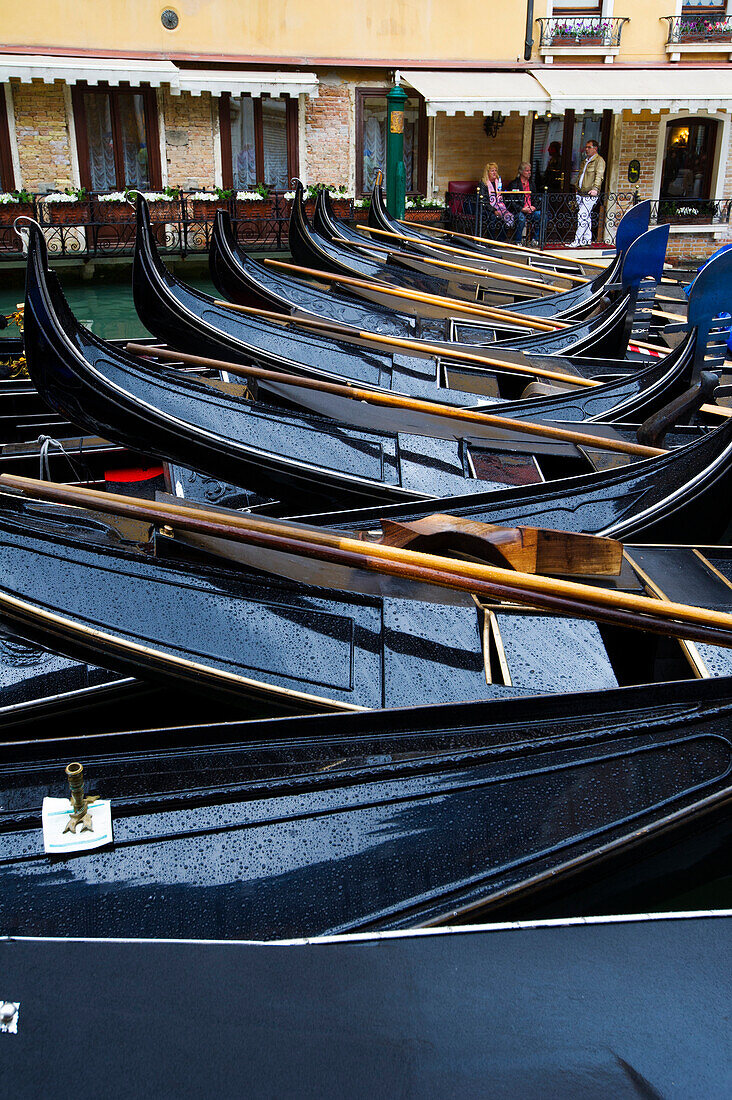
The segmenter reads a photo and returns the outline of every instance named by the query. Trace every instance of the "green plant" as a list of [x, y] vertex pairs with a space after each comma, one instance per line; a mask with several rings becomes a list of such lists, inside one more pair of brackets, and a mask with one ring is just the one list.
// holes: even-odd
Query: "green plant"
[[254, 189], [256, 193], [260, 194], [263, 200], [267, 200], [269, 196], [269, 189], [266, 185], [262, 183], [258, 183]]
[[215, 191], [218, 200], [222, 201], [226, 201], [230, 200], [233, 196], [233, 189], [224, 189], [216, 186]]
[[18, 203], [30, 204], [33, 203], [33, 195], [23, 188], [13, 191], [12, 194]]
[[84, 201], [89, 197], [85, 187], [76, 188], [68, 187], [65, 188], [63, 193], [78, 201]]

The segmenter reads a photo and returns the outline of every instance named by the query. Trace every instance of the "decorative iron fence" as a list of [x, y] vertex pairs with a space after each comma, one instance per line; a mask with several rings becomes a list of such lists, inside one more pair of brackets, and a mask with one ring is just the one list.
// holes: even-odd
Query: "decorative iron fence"
[[[581, 216], [579, 197], [571, 193], [554, 193], [546, 191], [533, 198], [540, 215], [528, 241], [539, 248], [574, 245], [578, 238], [583, 245], [598, 244], [614, 245], [616, 227], [625, 212], [640, 199], [636, 191], [602, 193], [593, 203], [587, 202]], [[669, 223], [673, 225], [704, 226], [729, 224], [732, 216], [732, 199], [709, 199], [663, 198], [653, 202], [651, 208], [651, 224]], [[508, 241], [516, 240], [516, 223], [509, 225], [497, 218], [489, 204], [479, 199], [477, 194], [468, 195], [448, 192], [448, 226], [458, 231]], [[504, 200], [510, 211], [512, 197], [506, 193]]]
[[536, 19], [540, 26], [539, 47], [545, 49], [555, 46], [564, 47], [602, 46], [607, 47], [619, 47], [623, 25], [629, 21], [629, 17], [571, 16]]
[[663, 17], [669, 25], [667, 45], [718, 43], [732, 44], [732, 18], [724, 16], [720, 17], [708, 13], [693, 15], [669, 16]]
[[[29, 203], [0, 203], [0, 260], [18, 259], [23, 249], [22, 239], [14, 229], [14, 220], [23, 214], [41, 224], [49, 251], [53, 256], [89, 260], [102, 257], [129, 256], [134, 248], [135, 222], [134, 207], [127, 201], [110, 200], [109, 195], [94, 193], [80, 201], [47, 203], [42, 195], [34, 195]], [[149, 203], [157, 244], [165, 253], [183, 256], [207, 252], [216, 210], [222, 208], [230, 212], [239, 243], [247, 250], [287, 250], [290, 203], [284, 192], [271, 191], [267, 198], [260, 201], [194, 197], [202, 192], [183, 192], [177, 197]], [[353, 217], [353, 201], [339, 199], [335, 205], [340, 216]]]

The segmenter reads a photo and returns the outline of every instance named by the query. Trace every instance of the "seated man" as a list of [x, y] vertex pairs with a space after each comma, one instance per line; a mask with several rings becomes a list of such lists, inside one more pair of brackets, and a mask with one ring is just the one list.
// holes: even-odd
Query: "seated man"
[[[541, 212], [535, 204], [531, 186], [531, 165], [528, 161], [519, 164], [517, 177], [509, 184], [506, 194], [506, 198], [514, 214], [515, 223], [514, 242], [521, 243], [524, 228], [528, 226], [527, 237], [527, 243], [533, 238], [538, 238], [540, 234], [541, 220]], [[516, 193], [509, 196], [508, 192]]]

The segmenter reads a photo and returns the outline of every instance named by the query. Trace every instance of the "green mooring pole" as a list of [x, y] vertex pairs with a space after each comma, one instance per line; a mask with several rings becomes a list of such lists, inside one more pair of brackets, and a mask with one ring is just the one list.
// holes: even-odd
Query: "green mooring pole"
[[387, 208], [392, 217], [403, 220], [405, 213], [405, 195], [406, 187], [404, 163], [404, 108], [408, 98], [400, 85], [394, 85], [387, 95], [387, 149], [386, 172]]

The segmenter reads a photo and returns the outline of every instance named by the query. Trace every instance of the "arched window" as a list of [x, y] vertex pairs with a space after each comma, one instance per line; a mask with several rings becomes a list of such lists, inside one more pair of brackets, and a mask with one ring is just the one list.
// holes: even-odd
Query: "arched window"
[[711, 195], [711, 185], [719, 124], [715, 120], [704, 117], [687, 117], [673, 120], [667, 123], [660, 193], [661, 199], [710, 199]]

